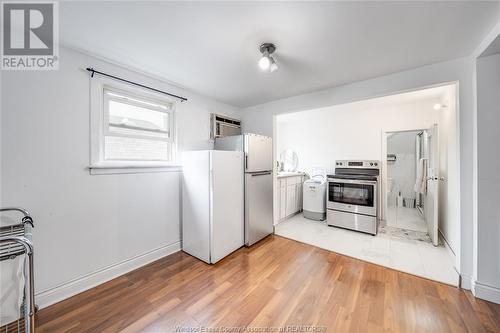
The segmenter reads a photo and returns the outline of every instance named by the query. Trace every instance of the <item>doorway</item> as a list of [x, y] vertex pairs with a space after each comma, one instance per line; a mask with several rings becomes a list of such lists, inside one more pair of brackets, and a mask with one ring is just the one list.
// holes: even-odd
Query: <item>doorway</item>
[[424, 131], [404, 131], [402, 132], [392, 132], [387, 135], [387, 225], [396, 228], [409, 230], [419, 232], [427, 233], [427, 228], [424, 215], [424, 196], [419, 189], [415, 190], [417, 171], [420, 159], [427, 156], [424, 148], [426, 147], [424, 142], [426, 135]]
[[381, 225], [381, 232], [417, 240], [431, 242], [435, 245], [439, 244], [438, 235], [438, 190], [434, 182], [435, 166], [439, 164], [437, 151], [439, 148], [437, 124], [428, 129], [410, 130], [386, 132], [385, 144], [387, 152], [385, 161], [387, 176], [386, 203], [386, 218], [385, 223]]

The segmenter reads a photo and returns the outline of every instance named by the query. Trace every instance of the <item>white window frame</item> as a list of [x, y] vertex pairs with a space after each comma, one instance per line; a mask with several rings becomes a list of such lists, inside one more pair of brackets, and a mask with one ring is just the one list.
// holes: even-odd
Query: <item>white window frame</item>
[[[174, 100], [157, 93], [152, 92], [126, 84], [121, 83], [115, 80], [104, 77], [95, 77], [90, 79], [90, 164], [89, 168], [91, 174], [133, 173], [144, 172], [180, 171], [180, 167], [177, 162], [177, 137], [176, 114], [176, 104]], [[105, 160], [105, 148], [104, 141], [106, 135], [126, 137], [143, 138], [138, 136], [132, 136], [124, 134], [109, 133], [109, 117], [106, 108], [106, 100], [109, 100], [109, 96], [105, 96], [105, 91], [110, 91], [137, 99], [149, 101], [153, 103], [171, 106], [165, 112], [169, 114], [169, 128], [170, 134], [168, 139], [161, 138], [160, 141], [170, 142], [170, 161], [115, 160]], [[130, 100], [126, 103], [133, 104]], [[116, 97], [116, 100], [124, 101]], [[151, 137], [152, 141], [157, 138]]]

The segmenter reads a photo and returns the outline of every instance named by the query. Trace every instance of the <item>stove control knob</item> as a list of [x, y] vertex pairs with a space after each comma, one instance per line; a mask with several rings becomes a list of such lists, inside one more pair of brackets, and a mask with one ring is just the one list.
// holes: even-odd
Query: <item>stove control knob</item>
[[379, 164], [375, 163], [373, 164], [376, 166]]
[[370, 166], [373, 166], [373, 164], [374, 163], [370, 162]]

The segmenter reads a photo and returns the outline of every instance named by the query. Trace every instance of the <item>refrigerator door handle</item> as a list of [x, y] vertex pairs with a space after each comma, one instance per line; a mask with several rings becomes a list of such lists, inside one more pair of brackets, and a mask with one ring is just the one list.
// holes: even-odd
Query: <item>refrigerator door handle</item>
[[248, 154], [245, 153], [245, 170], [249, 169], [248, 168]]
[[253, 177], [267, 175], [272, 174], [272, 171], [266, 171], [268, 172], [253, 173], [251, 174], [252, 176]]

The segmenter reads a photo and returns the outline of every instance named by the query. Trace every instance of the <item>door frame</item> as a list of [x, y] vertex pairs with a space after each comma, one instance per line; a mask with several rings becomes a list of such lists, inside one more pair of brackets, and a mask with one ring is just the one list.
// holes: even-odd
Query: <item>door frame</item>
[[[381, 204], [380, 209], [381, 215], [380, 219], [383, 220], [387, 219], [388, 204], [387, 199], [387, 178], [387, 143], [388, 139], [387, 134], [392, 133], [418, 132], [428, 133], [430, 127], [435, 127], [437, 133], [439, 133], [439, 123], [435, 123], [425, 129], [419, 128], [405, 128], [400, 130], [394, 129], [387, 130], [382, 128], [381, 159], [381, 179], [382, 179], [380, 192], [381, 198], [380, 202]], [[439, 210], [441, 205], [439, 198], [439, 185], [438, 190], [436, 194], [438, 202], [437, 235], [438, 239], [445, 237], [439, 236], [440, 232], [439, 229]], [[424, 205], [424, 210], [423, 215], [428, 228], [429, 228], [429, 223], [427, 220], [427, 215]], [[440, 152], [439, 140], [437, 144], [438, 149], [437, 154], [439, 158]], [[433, 243], [436, 247], [439, 244], [437, 244]], [[439, 162], [437, 167], [439, 171]]]
[[277, 115], [273, 113], [272, 119], [273, 125], [272, 123], [273, 138], [272, 143], [273, 149], [272, 147], [273, 153], [273, 223], [274, 229], [279, 222], [279, 207], [278, 203], [280, 199], [279, 197], [280, 193], [279, 194], [278, 180], [277, 175], [278, 177], [278, 169], [277, 142], [278, 133], [277, 126]]
[[383, 129], [381, 131], [381, 157], [380, 159], [381, 163], [380, 173], [381, 177], [380, 188], [379, 192], [381, 200], [379, 202], [380, 219], [385, 221], [387, 218], [387, 212], [388, 208], [387, 199], [387, 139], [388, 139], [387, 135], [390, 133], [415, 132], [421, 131], [426, 132], [428, 128], [424, 129], [419, 127], [419, 128]]

